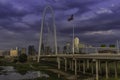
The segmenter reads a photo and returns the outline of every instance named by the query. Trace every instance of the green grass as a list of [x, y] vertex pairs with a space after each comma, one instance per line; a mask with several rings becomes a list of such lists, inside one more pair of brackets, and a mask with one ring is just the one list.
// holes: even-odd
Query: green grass
[[102, 80], [120, 80], [120, 79], [112, 78], [107, 78], [109, 79], [103, 78], [99, 79]]
[[[63, 78], [59, 78], [56, 76], [58, 75], [50, 71], [48, 71], [45, 69], [55, 68], [54, 64], [55, 66], [56, 64], [56, 62], [52, 62], [52, 66], [51, 63], [48, 61], [49, 62], [45, 61], [47, 62], [42, 61], [41, 63], [33, 62], [21, 63], [17, 62], [19, 63], [14, 63], [7, 61], [3, 59], [0, 59], [0, 66], [13, 66], [16, 70], [17, 72], [23, 75], [27, 73], [29, 71], [40, 71], [44, 73], [49, 75], [51, 77], [47, 78], [43, 77], [32, 79], [27, 79], [30, 80], [65, 80]], [[1, 67], [0, 70], [2, 70]], [[24, 80], [26, 80], [25, 78]]]
[[[33, 79], [36, 80], [65, 80], [63, 78], [59, 78], [56, 76], [58, 75], [52, 72], [46, 70], [49, 69], [53, 69], [51, 68], [57, 69], [57, 63], [56, 62], [51, 60], [52, 61], [41, 61], [40, 63], [34, 62], [20, 63], [14, 63], [6, 61], [7, 60], [0, 59], [0, 66], [14, 66], [14, 68], [18, 71], [16, 72], [20, 72], [19, 73], [24, 75], [24, 74], [28, 72], [26, 71], [41, 71], [51, 76], [49, 77], [51, 78], [46, 79], [45, 77]], [[109, 77], [111, 78], [107, 79], [105, 77], [105, 63], [102, 63], [101, 67], [103, 74], [100, 74], [100, 80], [120, 80], [119, 76], [118, 79], [115, 79], [114, 76], [114, 64], [112, 61], [109, 65]], [[88, 75], [84, 74], [86, 75], [80, 73], [81, 76], [82, 74], [82, 77], [87, 78], [87, 77], [91, 77], [94, 75]], [[64, 71], [64, 66], [63, 68], [64, 64], [64, 61], [61, 61], [62, 66], [61, 67], [62, 69], [60, 70]], [[118, 77], [120, 74], [120, 64], [118, 64], [118, 70], [117, 68], [118, 72]], [[68, 73], [73, 74], [74, 74], [74, 72], [70, 70], [68, 70]], [[94, 66], [94, 73], [95, 71], [95, 63], [93, 64]], [[87, 70], [89, 71], [90, 72], [91, 72], [91, 68]], [[31, 64], [32, 66], [33, 67], [30, 66]], [[2, 70], [1, 67], [0, 70]], [[82, 63], [81, 66], [82, 68]]]

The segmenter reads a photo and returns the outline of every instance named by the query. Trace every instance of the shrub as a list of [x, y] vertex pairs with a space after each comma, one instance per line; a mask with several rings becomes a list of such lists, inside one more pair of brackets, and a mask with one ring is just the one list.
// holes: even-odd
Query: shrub
[[19, 62], [23, 62], [22, 63], [27, 61], [27, 55], [25, 54], [20, 54], [19, 58]]

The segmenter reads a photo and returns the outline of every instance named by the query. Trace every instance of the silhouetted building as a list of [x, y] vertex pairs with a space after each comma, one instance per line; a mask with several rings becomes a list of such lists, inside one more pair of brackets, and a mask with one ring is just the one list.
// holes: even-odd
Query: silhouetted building
[[4, 51], [2, 50], [0, 50], [0, 56], [3, 56]]
[[71, 52], [71, 46], [69, 42], [67, 42], [65, 46], [63, 48], [63, 53], [66, 54], [70, 54]]
[[45, 52], [45, 48], [43, 42], [41, 45], [41, 54], [43, 54]]
[[44, 52], [46, 55], [51, 54], [52, 50], [51, 50], [50, 46], [46, 46]]
[[29, 45], [31, 46], [28, 46], [28, 55], [35, 55], [36, 53], [35, 49], [33, 45]]

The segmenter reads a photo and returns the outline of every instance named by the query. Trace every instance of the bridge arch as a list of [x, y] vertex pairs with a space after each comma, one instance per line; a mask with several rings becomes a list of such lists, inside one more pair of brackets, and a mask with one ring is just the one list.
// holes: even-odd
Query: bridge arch
[[55, 53], [57, 56], [57, 43], [56, 30], [55, 19], [54, 12], [51, 6], [50, 7], [49, 5], [45, 7], [43, 13], [41, 23], [41, 29], [40, 33], [39, 46], [38, 56], [38, 60], [37, 60], [39, 63], [40, 59], [41, 51], [42, 37], [44, 24], [46, 14], [47, 10], [50, 10], [51, 11], [52, 19], [53, 26], [54, 30], [54, 39], [55, 43], [54, 41], [55, 49]]

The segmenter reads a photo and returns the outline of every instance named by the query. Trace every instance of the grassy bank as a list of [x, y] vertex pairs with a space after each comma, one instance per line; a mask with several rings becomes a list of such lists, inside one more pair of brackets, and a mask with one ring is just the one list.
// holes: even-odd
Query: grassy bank
[[[62, 78], [58, 78], [58, 75], [52, 72], [47, 70], [48, 69], [54, 68], [55, 67], [51, 66], [49, 62], [44, 62], [44, 61], [40, 63], [34, 62], [18, 63], [20, 62], [15, 63], [7, 61], [2, 59], [1, 61], [0, 59], [0, 66], [13, 66], [15, 68], [17, 72], [23, 75], [27, 73], [29, 71], [40, 71], [41, 72], [49, 75], [49, 78], [43, 77], [39, 77], [35, 79], [30, 79], [33, 80], [65, 80]], [[0, 70], [2, 70], [1, 68]]]
[[[52, 71], [48, 71], [48, 69], [57, 69], [57, 63], [54, 61], [50, 62], [52, 61], [41, 61], [40, 63], [34, 62], [18, 63], [20, 62], [14, 63], [3, 60], [0, 60], [0, 66], [14, 66], [14, 67], [19, 73], [24, 75], [25, 74], [29, 71], [40, 71], [49, 75], [51, 77], [47, 78], [43, 77], [41, 78], [37, 78], [33, 80], [66, 80], [62, 77], [63, 78], [58, 78], [58, 74], [53, 73]], [[111, 78], [107, 79], [105, 77], [105, 63], [102, 63], [101, 68], [102, 73], [100, 73], [100, 80], [120, 80], [119, 76], [120, 74], [120, 64], [118, 64], [118, 79], [115, 79], [114, 76], [114, 66], [113, 64], [115, 63], [111, 62], [109, 64], [109, 73], [110, 71], [109, 77]], [[93, 77], [93, 75], [91, 74], [87, 75], [87, 74], [78, 73], [80, 77], [79, 78], [78, 80], [80, 79], [81, 80], [86, 78]], [[61, 62], [61, 71], [64, 71], [64, 62]], [[71, 74], [71, 75], [74, 74], [74, 71], [68, 70], [67, 72]], [[91, 69], [86, 70], [90, 73], [91, 73]], [[81, 71], [82, 69], [82, 63], [81, 65]], [[94, 75], [95, 73], [95, 68], [94, 70]], [[92, 65], [95, 67], [95, 64]], [[91, 68], [91, 65], [90, 66]]]

